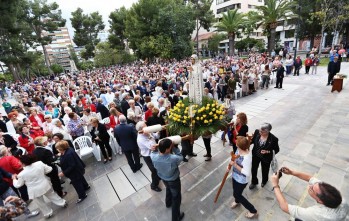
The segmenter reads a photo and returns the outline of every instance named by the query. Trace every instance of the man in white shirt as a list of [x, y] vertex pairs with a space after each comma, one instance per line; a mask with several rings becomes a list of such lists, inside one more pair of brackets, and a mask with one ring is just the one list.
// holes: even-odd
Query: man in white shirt
[[334, 220], [339, 221], [344, 221], [349, 212], [349, 207], [347, 203], [343, 200], [339, 191], [334, 187], [311, 176], [311, 175], [293, 170], [286, 167], [284, 167], [280, 170], [285, 174], [292, 175], [301, 179], [308, 182], [308, 192], [309, 196], [316, 200], [317, 204], [313, 206], [305, 208], [295, 205], [288, 204], [280, 189], [279, 182], [279, 172], [271, 177], [273, 188], [278, 202], [282, 210], [287, 213], [294, 217], [296, 221], [330, 221]]
[[[138, 134], [137, 139], [137, 143], [140, 149], [140, 152], [151, 173], [152, 180], [151, 185], [151, 189], [157, 192], [161, 192], [162, 190], [158, 187], [160, 179], [150, 157], [150, 154], [153, 149], [153, 146], [157, 144], [156, 143], [154, 138], [151, 134], [143, 132], [143, 133]], [[139, 132], [143, 130], [143, 128], [147, 127], [147, 126], [144, 121], [139, 121], [136, 126], [136, 130]]]

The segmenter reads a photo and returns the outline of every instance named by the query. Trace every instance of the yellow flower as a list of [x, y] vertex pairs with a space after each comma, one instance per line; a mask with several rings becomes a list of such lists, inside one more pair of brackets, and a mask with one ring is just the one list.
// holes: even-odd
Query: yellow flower
[[215, 107], [214, 109], [213, 107], [212, 111], [216, 111]]
[[219, 117], [215, 116], [214, 119], [217, 120], [218, 118]]
[[186, 114], [188, 114], [188, 111], [186, 110], [183, 112]]
[[210, 119], [209, 122], [212, 123], [212, 119]]
[[182, 102], [181, 107], [184, 107], [184, 104]]
[[187, 116], [184, 116], [185, 121], [187, 118]]
[[184, 125], [186, 122], [184, 119], [183, 121]]
[[200, 120], [203, 120], [203, 117], [201, 117]]
[[212, 115], [214, 113], [210, 112], [209, 115]]
[[213, 108], [215, 104], [212, 103], [211, 105]]
[[206, 120], [204, 120], [204, 123], [207, 124], [209, 122]]
[[221, 115], [219, 119], [222, 120], [223, 119], [223, 115], [222, 117]]
[[209, 110], [209, 107], [206, 107], [206, 110]]
[[205, 119], [207, 115], [203, 115], [203, 116]]
[[195, 121], [195, 120], [193, 120], [192, 122], [194, 125]]
[[198, 117], [196, 117], [196, 120], [200, 120], [200, 118]]

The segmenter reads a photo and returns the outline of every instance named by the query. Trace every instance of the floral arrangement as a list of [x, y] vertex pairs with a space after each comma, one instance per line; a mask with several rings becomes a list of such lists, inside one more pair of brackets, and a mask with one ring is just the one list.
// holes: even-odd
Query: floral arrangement
[[347, 75], [338, 73], [338, 74], [335, 75], [335, 78], [340, 79], [347, 78]]
[[195, 104], [191, 104], [188, 97], [183, 100], [180, 100], [174, 108], [170, 110], [168, 121], [168, 130], [171, 135], [176, 135], [193, 134], [195, 138], [205, 135], [213, 134], [222, 129], [227, 125], [227, 123], [224, 118], [225, 112], [224, 106], [219, 104], [216, 100], [204, 96], [201, 105]]

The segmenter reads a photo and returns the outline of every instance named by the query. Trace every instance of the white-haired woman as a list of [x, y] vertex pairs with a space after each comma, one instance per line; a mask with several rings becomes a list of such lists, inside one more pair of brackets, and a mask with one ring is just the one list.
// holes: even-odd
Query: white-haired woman
[[60, 120], [56, 119], [54, 120], [53, 121], [53, 125], [52, 134], [60, 133], [65, 137], [62, 139], [67, 140], [72, 140], [72, 138], [68, 132], [66, 128], [62, 123]]
[[254, 189], [258, 183], [257, 175], [259, 164], [261, 164], [262, 170], [262, 181], [261, 186], [264, 187], [268, 180], [270, 165], [273, 158], [273, 150], [277, 154], [279, 150], [278, 138], [270, 132], [272, 128], [271, 124], [267, 123], [263, 123], [260, 128], [260, 130], [255, 130], [251, 143], [254, 145], [252, 152], [252, 179], [251, 184], [249, 187], [250, 189]]

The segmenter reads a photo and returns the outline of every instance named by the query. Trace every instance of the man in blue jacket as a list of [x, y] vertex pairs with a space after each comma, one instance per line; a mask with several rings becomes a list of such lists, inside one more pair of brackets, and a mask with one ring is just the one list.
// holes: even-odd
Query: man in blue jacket
[[129, 165], [134, 173], [135, 173], [139, 170], [140, 170], [143, 165], [140, 161], [139, 152], [139, 148], [137, 142], [137, 132], [133, 125], [127, 124], [127, 120], [125, 116], [121, 115], [119, 118], [120, 124], [114, 128], [114, 136], [116, 139], [123, 152], [124, 152], [127, 159]]

